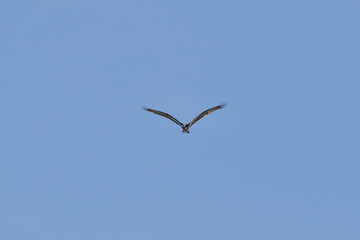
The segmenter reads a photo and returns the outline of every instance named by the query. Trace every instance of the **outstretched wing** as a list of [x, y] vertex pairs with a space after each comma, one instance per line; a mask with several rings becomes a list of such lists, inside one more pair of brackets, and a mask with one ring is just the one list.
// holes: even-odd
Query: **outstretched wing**
[[175, 118], [169, 114], [156, 110], [143, 107], [142, 108], [146, 111], [152, 112], [154, 113], [167, 118], [174, 122], [180, 126], [183, 124]]
[[191, 126], [199, 120], [205, 116], [217, 110], [225, 107], [226, 105], [226, 103], [223, 103], [223, 104], [216, 106], [212, 108], [206, 110], [202, 112], [193, 119], [189, 124], [189, 126]]

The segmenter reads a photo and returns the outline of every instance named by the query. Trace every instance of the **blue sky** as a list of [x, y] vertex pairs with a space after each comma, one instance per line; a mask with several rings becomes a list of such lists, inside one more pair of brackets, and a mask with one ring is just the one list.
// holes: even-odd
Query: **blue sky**
[[[135, 1], [40, 1], [5, 1], [0, 8], [0, 110], [0, 215], [0, 239], [135, 239], [277, 239], [360, 239], [359, 143], [360, 63], [359, 1], [353, 1]], [[202, 119], [192, 127], [190, 134], [183, 134], [180, 128], [169, 120], [142, 110], [141, 105], [168, 112], [183, 122], [188, 122], [201, 111], [228, 100], [228, 106]]]

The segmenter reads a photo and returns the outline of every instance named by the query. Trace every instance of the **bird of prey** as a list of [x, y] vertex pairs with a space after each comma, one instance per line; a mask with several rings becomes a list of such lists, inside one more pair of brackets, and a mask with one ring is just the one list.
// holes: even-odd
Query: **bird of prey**
[[226, 103], [224, 103], [206, 110], [202, 112], [193, 119], [188, 123], [184, 124], [185, 123], [182, 123], [175, 118], [169, 114], [156, 110], [144, 107], [142, 108], [146, 111], [148, 111], [159, 115], [167, 118], [179, 125], [182, 129], [182, 132], [185, 133], [190, 133], [189, 130], [190, 127], [199, 120], [205, 116], [217, 110], [225, 107], [226, 105]]

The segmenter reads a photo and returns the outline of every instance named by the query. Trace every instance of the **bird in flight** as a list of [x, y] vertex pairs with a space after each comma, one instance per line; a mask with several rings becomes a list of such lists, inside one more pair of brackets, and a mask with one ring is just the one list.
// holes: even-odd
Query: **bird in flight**
[[142, 108], [146, 111], [148, 111], [159, 115], [167, 118], [179, 125], [182, 128], [182, 132], [185, 133], [190, 133], [189, 130], [192, 125], [205, 116], [217, 110], [225, 107], [226, 105], [226, 103], [224, 103], [206, 110], [202, 112], [193, 119], [188, 123], [184, 124], [185, 123], [182, 123], [175, 118], [169, 114], [156, 110], [144, 107]]

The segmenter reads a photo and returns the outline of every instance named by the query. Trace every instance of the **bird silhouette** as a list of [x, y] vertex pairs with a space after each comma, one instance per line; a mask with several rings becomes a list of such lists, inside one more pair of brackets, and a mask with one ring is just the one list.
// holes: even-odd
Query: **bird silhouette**
[[181, 127], [183, 133], [190, 133], [189, 128], [190, 130], [190, 127], [202, 118], [207, 115], [217, 110], [225, 107], [227, 103], [224, 103], [208, 109], [202, 112], [194, 118], [188, 123], [182, 123], [178, 120], [169, 114], [164, 112], [148, 108], [144, 107], [141, 107], [146, 111], [148, 111], [159, 115], [167, 118], [174, 122]]

